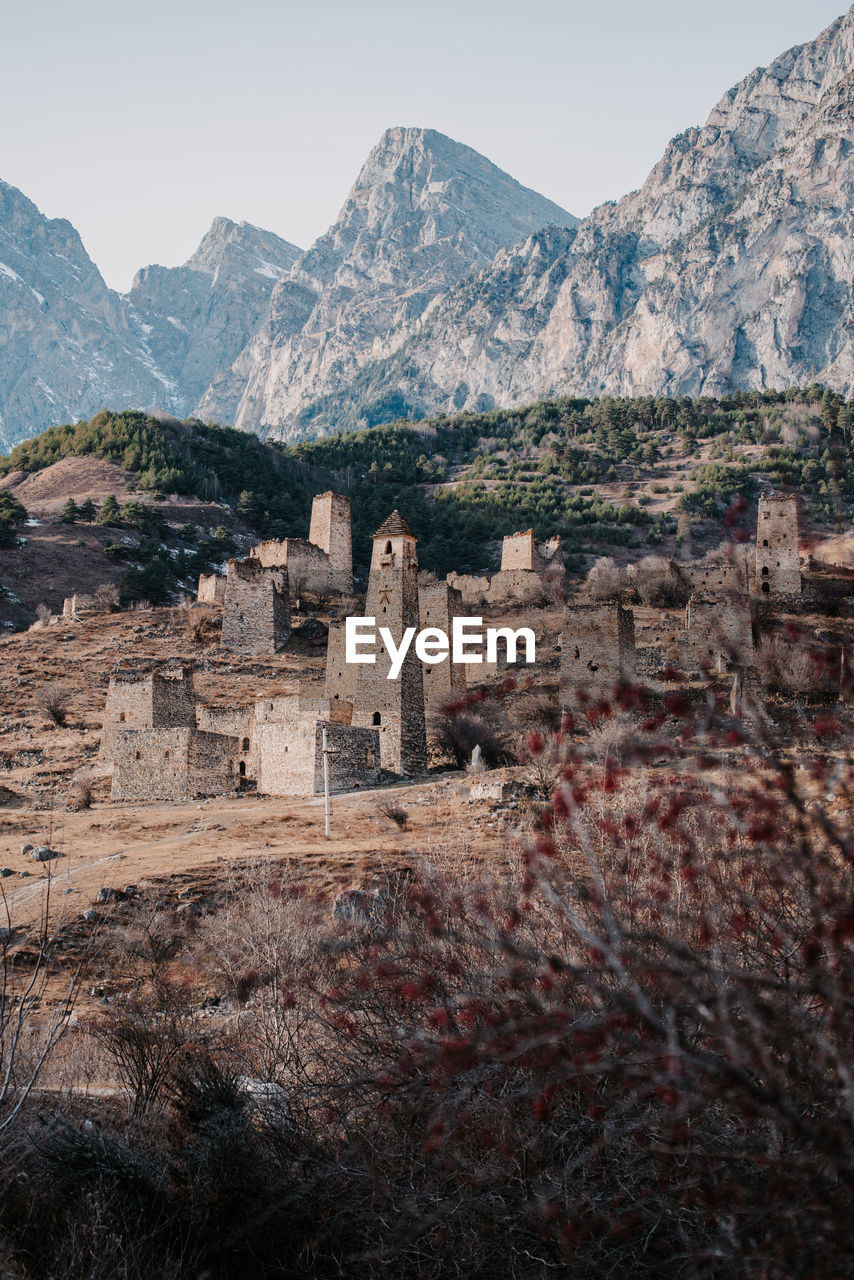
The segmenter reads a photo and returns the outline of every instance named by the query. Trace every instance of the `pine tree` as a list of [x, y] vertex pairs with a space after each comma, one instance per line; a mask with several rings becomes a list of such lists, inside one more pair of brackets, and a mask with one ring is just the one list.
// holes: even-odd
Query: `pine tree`
[[112, 494], [107, 496], [100, 510], [97, 521], [99, 525], [120, 525], [121, 521], [121, 515], [119, 506], [115, 495]]
[[98, 510], [93, 500], [89, 496], [81, 505], [79, 509], [79, 519], [84, 522], [93, 523], [96, 519], [98, 514]]
[[60, 513], [60, 520], [64, 523], [74, 524], [80, 516], [80, 511], [73, 499], [69, 497], [63, 506]]

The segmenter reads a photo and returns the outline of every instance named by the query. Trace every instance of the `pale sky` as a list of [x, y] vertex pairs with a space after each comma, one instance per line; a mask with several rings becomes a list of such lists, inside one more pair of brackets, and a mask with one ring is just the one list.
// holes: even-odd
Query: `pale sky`
[[723, 0], [701, 6], [676, 0], [380, 0], [58, 0], [0, 0], [0, 177], [23, 190], [47, 216], [69, 218], [110, 285], [125, 291], [137, 267], [154, 262], [175, 266], [190, 256], [215, 214], [252, 222], [306, 248], [333, 221], [365, 157], [387, 126], [433, 127], [476, 149], [521, 181], [579, 216], [641, 184], [671, 136], [703, 120], [727, 88], [792, 45], [812, 39], [845, 8], [838, 0]]

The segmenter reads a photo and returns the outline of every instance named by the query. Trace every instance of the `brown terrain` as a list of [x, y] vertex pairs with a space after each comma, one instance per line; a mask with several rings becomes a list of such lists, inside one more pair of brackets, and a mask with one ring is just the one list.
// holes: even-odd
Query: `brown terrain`
[[80, 504], [90, 497], [98, 506], [111, 494], [121, 503], [134, 500], [155, 508], [172, 525], [192, 524], [200, 536], [209, 536], [219, 526], [225, 527], [243, 550], [252, 540], [246, 527], [226, 506], [173, 495], [161, 502], [136, 487], [136, 477], [115, 464], [94, 457], [68, 457], [34, 473], [14, 472], [0, 479], [0, 489], [10, 491], [26, 508], [31, 520], [21, 532], [17, 547], [0, 550], [2, 582], [7, 594], [0, 594], [0, 624], [19, 628], [32, 622], [37, 606], [44, 603], [53, 613], [61, 612], [63, 598], [75, 592], [89, 595], [105, 584], [117, 585], [128, 567], [106, 557], [104, 547], [123, 540], [138, 541], [138, 535], [131, 531], [82, 523], [63, 524], [58, 515], [68, 498]]

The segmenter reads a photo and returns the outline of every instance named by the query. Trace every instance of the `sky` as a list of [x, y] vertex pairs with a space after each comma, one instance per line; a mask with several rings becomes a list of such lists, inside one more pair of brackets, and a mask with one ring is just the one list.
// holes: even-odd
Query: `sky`
[[138, 267], [155, 261], [169, 267], [188, 259], [215, 215], [249, 221], [305, 248], [332, 223], [370, 149], [388, 126], [430, 126], [476, 149], [518, 179], [579, 216], [641, 184], [672, 135], [702, 121], [727, 88], [795, 43], [810, 40], [845, 9], [840, 0], [722, 0], [702, 6], [679, 0], [357, 0], [47, 0], [0, 0], [0, 111], [6, 123], [0, 141], [0, 178], [21, 189], [47, 216], [69, 218], [110, 286], [125, 291]]

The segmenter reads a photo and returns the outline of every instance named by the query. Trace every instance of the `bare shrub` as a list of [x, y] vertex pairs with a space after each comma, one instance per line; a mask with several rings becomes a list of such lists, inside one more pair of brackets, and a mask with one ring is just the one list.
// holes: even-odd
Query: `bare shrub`
[[377, 806], [378, 811], [395, 823], [402, 830], [406, 829], [408, 818], [408, 814], [404, 809], [394, 806], [390, 801]]
[[40, 603], [35, 609], [37, 620], [44, 626], [48, 626], [53, 618], [53, 611], [44, 603]]
[[120, 602], [118, 589], [115, 584], [108, 583], [97, 586], [94, 596], [96, 607], [100, 613], [110, 613], [118, 611]]
[[839, 680], [839, 652], [826, 645], [812, 644], [804, 638], [792, 643], [782, 635], [761, 637], [758, 655], [758, 666], [763, 686], [768, 690], [789, 694], [823, 698], [836, 692]]
[[46, 715], [51, 723], [57, 727], [66, 727], [70, 711], [70, 692], [67, 687], [61, 685], [50, 687], [38, 698], [38, 706]]
[[620, 599], [625, 583], [623, 572], [611, 557], [601, 557], [593, 565], [587, 575], [586, 584], [587, 593], [593, 600], [602, 601], [615, 601]]
[[459, 769], [470, 763], [473, 749], [480, 746], [483, 763], [490, 767], [512, 763], [514, 759], [509, 723], [503, 709], [494, 702], [474, 702], [470, 705], [444, 708], [433, 716], [431, 724], [432, 736], [439, 750], [452, 759]]
[[94, 801], [94, 791], [91, 776], [85, 772], [73, 780], [69, 789], [68, 798], [69, 807], [76, 812], [90, 810]]

